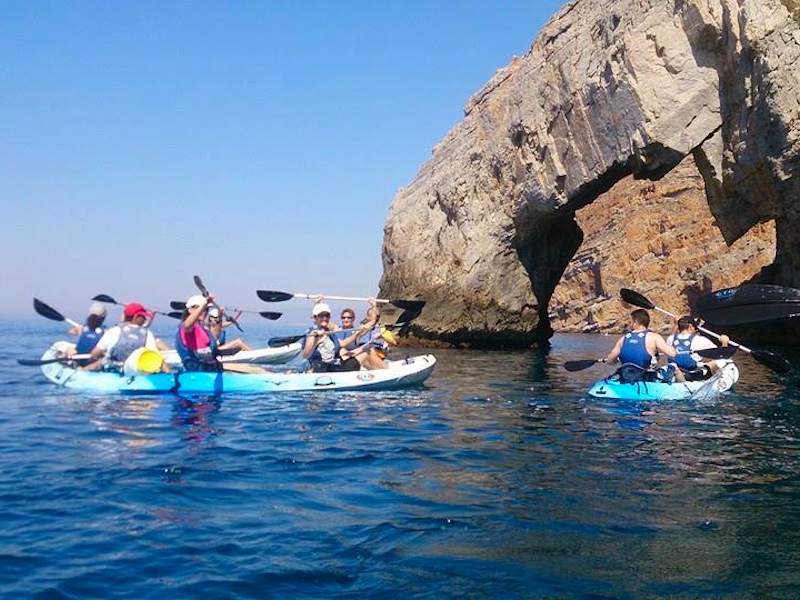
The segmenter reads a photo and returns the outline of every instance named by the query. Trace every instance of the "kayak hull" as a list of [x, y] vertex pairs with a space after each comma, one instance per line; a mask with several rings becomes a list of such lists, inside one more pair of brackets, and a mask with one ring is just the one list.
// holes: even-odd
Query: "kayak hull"
[[696, 399], [707, 400], [730, 390], [739, 379], [739, 371], [735, 364], [729, 361], [713, 376], [706, 380], [680, 383], [648, 382], [641, 381], [630, 383], [623, 383], [613, 375], [597, 382], [589, 389], [588, 395], [595, 398], [636, 401], [643, 400], [679, 400]]
[[[296, 343], [274, 348], [262, 348], [250, 350], [242, 350], [232, 355], [219, 357], [222, 362], [248, 363], [255, 364], [281, 364], [289, 361], [296, 357], [302, 350], [301, 344]], [[181, 360], [178, 354], [177, 350], [168, 350], [161, 353], [166, 363], [172, 367], [181, 366]]]
[[[193, 372], [180, 372], [127, 376], [113, 372], [93, 371], [82, 371], [64, 363], [58, 362], [42, 365], [42, 372], [49, 381], [65, 388], [88, 392], [132, 394], [156, 394], [165, 393], [213, 395], [227, 393], [249, 393], [294, 392], [328, 390], [350, 391], [355, 390], [387, 390], [419, 385], [431, 375], [436, 363], [435, 356], [423, 355], [396, 361], [388, 361], [389, 369], [365, 370], [336, 373], [292, 373], [272, 372], [259, 374], [225, 372], [221, 373]], [[43, 354], [42, 359], [46, 360], [57, 356], [59, 348], [56, 343]]]

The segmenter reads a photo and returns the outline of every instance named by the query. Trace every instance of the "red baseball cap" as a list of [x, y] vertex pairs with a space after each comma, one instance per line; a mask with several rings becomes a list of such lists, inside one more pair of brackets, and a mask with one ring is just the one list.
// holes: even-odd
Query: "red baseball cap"
[[128, 318], [132, 318], [139, 315], [142, 315], [149, 319], [152, 318], [153, 314], [152, 312], [148, 312], [140, 303], [135, 302], [125, 305], [124, 312], [124, 316]]

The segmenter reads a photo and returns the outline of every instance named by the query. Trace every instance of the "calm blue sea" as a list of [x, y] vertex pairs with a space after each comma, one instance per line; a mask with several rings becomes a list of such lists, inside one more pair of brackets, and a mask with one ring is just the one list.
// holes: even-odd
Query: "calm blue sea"
[[[18, 366], [16, 358], [37, 358], [51, 341], [64, 337], [62, 324], [36, 318], [0, 322], [0, 336], [15, 343], [0, 359], [0, 597], [7, 598], [580, 598], [797, 598], [800, 582], [800, 398], [797, 382], [775, 376], [746, 355], [739, 360], [742, 376], [735, 392], [712, 403], [618, 404], [585, 398], [589, 384], [609, 371], [604, 364], [570, 375], [562, 367], [565, 360], [596, 357], [614, 342], [609, 336], [558, 335], [549, 353], [436, 350], [438, 368], [424, 388], [386, 393], [320, 393], [208, 398], [90, 396], [67, 392], [46, 382], [37, 368]], [[257, 344], [270, 336], [293, 333], [266, 323], [247, 327], [247, 341]]]

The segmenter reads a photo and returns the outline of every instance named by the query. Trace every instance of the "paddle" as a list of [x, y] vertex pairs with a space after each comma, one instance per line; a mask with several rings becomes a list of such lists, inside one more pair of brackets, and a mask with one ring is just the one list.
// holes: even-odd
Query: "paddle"
[[56, 362], [65, 362], [91, 358], [91, 354], [75, 354], [71, 356], [65, 356], [48, 359], [18, 359], [17, 361], [20, 365], [27, 366], [38, 366], [55, 363]]
[[[260, 299], [267, 302], [281, 302], [294, 298], [315, 299], [320, 295], [316, 294], [314, 295], [303, 293], [293, 293], [277, 291], [263, 290], [257, 290], [257, 294]], [[418, 316], [426, 302], [421, 300], [385, 299], [375, 298], [375, 302], [379, 303], [392, 304], [397, 307], [406, 310], [413, 311], [417, 311], [415, 316]], [[354, 301], [362, 301], [369, 302], [369, 298], [358, 297], [336, 296], [323, 295], [324, 299], [331, 300]]]
[[[787, 373], [791, 368], [791, 364], [783, 357], [775, 353], [764, 350], [754, 350], [746, 347], [736, 342], [730, 341], [730, 345], [737, 347], [743, 351], [752, 355], [754, 359], [778, 373]], [[650, 310], [655, 310], [676, 319], [677, 316], [655, 305], [651, 302], [643, 295], [633, 290], [622, 288], [620, 294], [623, 300], [628, 303], [636, 306]], [[700, 325], [699, 330], [712, 336], [719, 339], [720, 335], [701, 326]]]
[[[261, 311], [255, 311], [236, 308], [229, 310], [226, 306], [225, 310], [226, 314], [233, 312], [240, 312], [248, 314], [257, 314], [262, 317], [269, 320], [278, 320], [283, 314], [279, 312]], [[180, 301], [171, 301], [170, 306], [171, 308], [182, 311], [185, 307], [185, 303]]]
[[800, 316], [800, 289], [773, 285], [744, 285], [722, 289], [699, 297], [697, 301], [697, 312], [706, 321], [724, 326], [732, 326], [785, 318]]
[[[200, 277], [194, 274], [193, 279], [195, 284], [198, 288], [201, 293], [205, 298], [209, 298], [210, 292], [206, 288], [203, 283]], [[236, 320], [229, 317], [230, 322], [232, 322], [240, 332], [244, 332], [242, 328]], [[214, 301], [211, 302], [217, 309], [221, 310], [220, 306]]]
[[[296, 335], [270, 338], [266, 344], [270, 347], [278, 347], [291, 344], [304, 338], [310, 332], [306, 332]], [[352, 332], [358, 328], [353, 328], [351, 329], [342, 329], [327, 332], [327, 334], [335, 334]], [[383, 325], [388, 329], [402, 328], [407, 324], [402, 324]]]
[[62, 322], [66, 322], [74, 327], [81, 327], [81, 325], [75, 321], [66, 317], [45, 303], [35, 298], [33, 300], [34, 310], [40, 315], [48, 319]]
[[[108, 303], [121, 306], [125, 306], [125, 303], [118, 302], [112, 297], [106, 294], [98, 294], [92, 298], [92, 301], [95, 301], [104, 303]], [[156, 310], [152, 310], [153, 313], [162, 315], [177, 319], [180, 319], [183, 313], [174, 311], [170, 312], [164, 312]]]
[[[737, 352], [737, 348], [733, 346], [720, 347], [687, 352], [679, 352], [679, 354], [696, 354], [704, 358], [718, 360], [729, 359]], [[606, 363], [605, 359], [584, 359], [580, 360], [566, 361], [563, 367], [568, 371], [572, 372], [584, 370], [598, 363]]]

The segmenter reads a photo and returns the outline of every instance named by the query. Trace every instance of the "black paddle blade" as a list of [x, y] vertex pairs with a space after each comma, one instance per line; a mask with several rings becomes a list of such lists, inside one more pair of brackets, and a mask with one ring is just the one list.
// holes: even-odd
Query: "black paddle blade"
[[181, 301], [171, 301], [170, 304], [170, 308], [174, 310], [178, 310], [183, 311], [186, 307], [185, 302]]
[[34, 297], [33, 302], [34, 310], [40, 315], [48, 319], [56, 321], [65, 321], [65, 317], [60, 313], [48, 305]]
[[393, 305], [399, 308], [416, 313], [415, 316], [418, 316], [421, 312], [426, 303], [425, 301], [417, 300], [410, 300], [394, 299], [389, 302]]
[[755, 360], [766, 366], [777, 373], [784, 374], [788, 373], [791, 369], [791, 363], [783, 357], [773, 352], [762, 350], [751, 350], [751, 354]]
[[265, 311], [263, 312], [259, 312], [258, 314], [262, 317], [269, 320], [275, 320], [279, 319], [282, 315], [282, 313], [277, 312], [273, 312]]
[[737, 347], [733, 346], [722, 346], [722, 347], [706, 349], [695, 351], [695, 353], [704, 358], [716, 360], [730, 359], [737, 351]]
[[580, 371], [589, 368], [602, 361], [594, 359], [585, 359], [583, 360], [565, 361], [564, 366], [565, 370], [572, 372]]
[[273, 348], [288, 345], [298, 341], [304, 338], [306, 334], [291, 336], [270, 338], [267, 343], [269, 347]]
[[93, 301], [101, 302], [105, 303], [118, 304], [114, 298], [108, 295], [104, 294], [99, 294], [90, 299]]
[[620, 289], [620, 295], [623, 301], [629, 304], [650, 310], [652, 310], [656, 308], [654, 304], [641, 294], [633, 290], [625, 288]]
[[268, 302], [280, 302], [292, 299], [294, 295], [290, 293], [278, 291], [262, 290], [257, 290], [256, 292], [258, 297], [262, 300]]
[[193, 279], [195, 284], [197, 288], [198, 288], [202, 295], [206, 297], [210, 295], [208, 291], [203, 284], [203, 283], [200, 277], [194, 274]]
[[731, 326], [800, 316], [800, 289], [773, 285], [743, 285], [736, 287], [722, 289], [700, 297], [697, 302], [697, 312], [705, 321], [725, 326]]
[[164, 314], [169, 317], [175, 319], [182, 319], [183, 315], [183, 311], [170, 311], [172, 312], [164, 313]]

